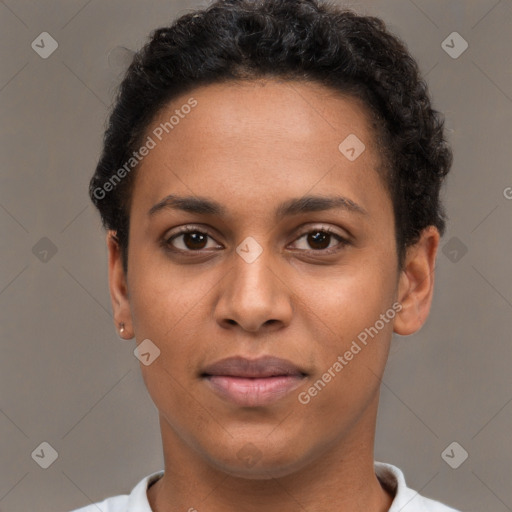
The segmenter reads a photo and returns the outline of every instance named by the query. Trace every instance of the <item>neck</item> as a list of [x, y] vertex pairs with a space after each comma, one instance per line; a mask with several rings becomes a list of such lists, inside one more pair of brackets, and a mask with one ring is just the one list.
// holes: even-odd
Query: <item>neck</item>
[[147, 492], [149, 502], [153, 512], [175, 512], [179, 510], [206, 512], [233, 512], [241, 510], [249, 512], [295, 512], [298, 508], [312, 512], [328, 511], [345, 512], [388, 512], [393, 498], [381, 485], [374, 472], [373, 443], [377, 408], [375, 404], [368, 415], [360, 420], [344, 438], [326, 449], [324, 454], [316, 454], [311, 462], [303, 464], [301, 468], [283, 476], [255, 479], [232, 475], [215, 467], [180, 438], [164, 418], [160, 417], [160, 422], [164, 451], [165, 473]]

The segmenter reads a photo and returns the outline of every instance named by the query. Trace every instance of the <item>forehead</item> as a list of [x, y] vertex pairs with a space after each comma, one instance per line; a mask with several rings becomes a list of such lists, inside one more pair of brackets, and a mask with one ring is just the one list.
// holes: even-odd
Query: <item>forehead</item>
[[[175, 99], [158, 113], [157, 117], [147, 131], [167, 121], [193, 97], [197, 102], [197, 106], [184, 118], [193, 119], [193, 129], [221, 137], [228, 143], [238, 139], [249, 131], [255, 143], [262, 139], [271, 135], [276, 135], [282, 145], [287, 137], [290, 143], [309, 142], [323, 138], [329, 133], [335, 138], [339, 138], [346, 132], [358, 133], [370, 146], [374, 142], [369, 121], [371, 117], [370, 112], [359, 98], [344, 95], [316, 82], [287, 81], [272, 79], [261, 79], [252, 81], [231, 81], [200, 87]], [[178, 125], [173, 127], [171, 133], [179, 138], [189, 135], [186, 125], [191, 123], [182, 123], [178, 131]], [[303, 148], [310, 153], [312, 148]]]
[[361, 203], [377, 186], [382, 187], [377, 171], [380, 161], [369, 113], [359, 100], [344, 96], [320, 84], [307, 82], [288, 82], [273, 80], [261, 80], [246, 82], [230, 82], [199, 87], [175, 99], [162, 109], [146, 129], [146, 136], [152, 139], [154, 146], [142, 161], [136, 173], [133, 201], [151, 206], [166, 194], [178, 191], [206, 196], [213, 191], [234, 201], [243, 190], [245, 200], [250, 201], [267, 196], [289, 194], [294, 196], [305, 194], [315, 186], [315, 192], [325, 193], [343, 183], [344, 191], [351, 192]]

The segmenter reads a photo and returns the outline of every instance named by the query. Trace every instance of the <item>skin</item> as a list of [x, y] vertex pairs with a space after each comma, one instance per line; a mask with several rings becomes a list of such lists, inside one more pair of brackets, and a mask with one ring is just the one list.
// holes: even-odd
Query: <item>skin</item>
[[[259, 511], [388, 511], [393, 498], [382, 488], [373, 470], [373, 449], [380, 383], [387, 359], [392, 332], [407, 336], [421, 328], [429, 312], [434, 286], [434, 263], [440, 235], [434, 227], [426, 228], [416, 246], [409, 247], [403, 271], [398, 269], [392, 204], [379, 173], [379, 152], [365, 106], [355, 99], [342, 96], [316, 83], [257, 81], [203, 86], [173, 101], [155, 119], [147, 133], [192, 97], [199, 103], [143, 160], [135, 178], [131, 207], [127, 276], [123, 272], [120, 252], [111, 232], [107, 233], [110, 290], [116, 324], [125, 323], [124, 339], [151, 340], [161, 351], [159, 358], [140, 368], [150, 396], [158, 409], [165, 460], [165, 475], [147, 491], [150, 504], [155, 512], [196, 509], [200, 512]], [[289, 394], [266, 407], [239, 407], [216, 396], [199, 376], [203, 366], [235, 354], [253, 358], [268, 354], [288, 359], [309, 373], [303, 383]], [[298, 394], [309, 389], [348, 349], [359, 333], [374, 324], [397, 301], [403, 308], [307, 405], [299, 403]], [[274, 211], [281, 202], [306, 195], [342, 195], [364, 208], [366, 214], [340, 209], [301, 213], [275, 221]], [[226, 216], [192, 213], [166, 208], [150, 217], [148, 210], [169, 194], [207, 197], [226, 207]], [[357, 159], [351, 162], [337, 148], [349, 134], [355, 134], [367, 147]], [[185, 253], [168, 252], [160, 243], [191, 223], [210, 237], [199, 241], [181, 235], [167, 245]], [[263, 252], [249, 264], [235, 250], [246, 237], [254, 237]], [[315, 243], [306, 233], [328, 227], [349, 242], [343, 246], [334, 235]], [[236, 455], [249, 446], [255, 452], [253, 465]], [[328, 256], [325, 247], [339, 249]]]

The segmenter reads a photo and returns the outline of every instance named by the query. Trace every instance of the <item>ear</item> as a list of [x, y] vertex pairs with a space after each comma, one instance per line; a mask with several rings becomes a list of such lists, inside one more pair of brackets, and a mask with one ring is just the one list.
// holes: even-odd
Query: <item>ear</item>
[[126, 276], [123, 268], [122, 257], [119, 244], [115, 235], [115, 231], [108, 230], [106, 237], [108, 252], [109, 282], [110, 295], [112, 304], [116, 329], [120, 336], [125, 339], [130, 339], [134, 337]]
[[403, 270], [401, 272], [398, 285], [398, 300], [402, 307], [395, 318], [393, 331], [400, 335], [408, 335], [418, 331], [425, 322], [430, 310], [434, 286], [434, 272], [435, 262], [440, 236], [436, 227], [430, 226], [423, 230], [420, 238], [417, 243], [407, 249]]

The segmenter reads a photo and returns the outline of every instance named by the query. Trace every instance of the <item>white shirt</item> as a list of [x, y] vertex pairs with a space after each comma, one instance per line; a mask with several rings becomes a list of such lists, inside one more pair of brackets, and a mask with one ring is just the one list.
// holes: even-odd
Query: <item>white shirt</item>
[[[399, 468], [390, 464], [375, 461], [374, 466], [377, 477], [383, 486], [395, 496], [388, 512], [460, 512], [441, 503], [421, 496], [415, 491], [407, 487], [403, 473]], [[163, 476], [165, 471], [161, 470], [144, 477], [133, 489], [129, 495], [120, 495], [111, 497], [104, 500], [72, 511], [70, 512], [153, 512], [149, 504], [147, 496], [147, 490], [149, 486]]]

